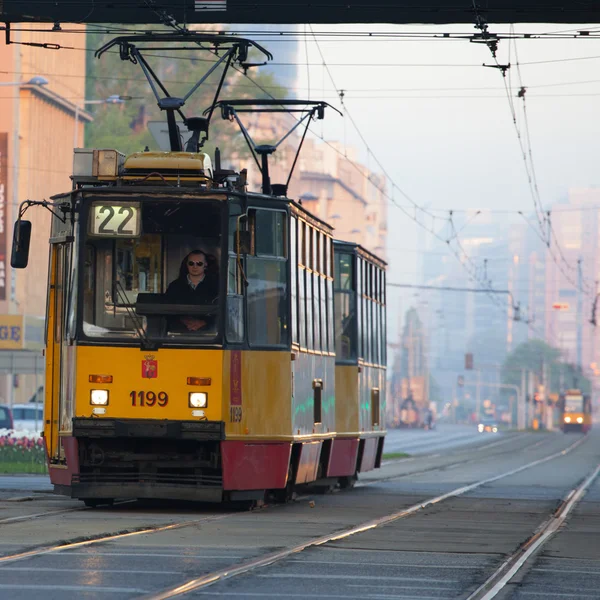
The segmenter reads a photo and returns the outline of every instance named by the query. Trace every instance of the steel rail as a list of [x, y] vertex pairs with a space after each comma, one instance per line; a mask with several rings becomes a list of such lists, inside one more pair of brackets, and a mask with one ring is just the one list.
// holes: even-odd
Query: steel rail
[[545, 522], [541, 526], [536, 533], [524, 543], [474, 592], [466, 600], [491, 600], [496, 597], [527, 562], [556, 532], [566, 519], [570, 513], [580, 501], [590, 485], [594, 482], [600, 472], [600, 465], [598, 465], [587, 478], [576, 487], [569, 492], [555, 513]]
[[[502, 451], [491, 454], [485, 457], [480, 457], [452, 462], [437, 466], [433, 466], [400, 474], [380, 477], [367, 481], [360, 481], [353, 487], [358, 488], [371, 486], [383, 482], [391, 481], [403, 478], [408, 476], [419, 475], [432, 472], [446, 470], [480, 461], [483, 458], [493, 458], [506, 453], [507, 451]], [[513, 441], [516, 435], [505, 440], [501, 440], [482, 446], [471, 447], [470, 450], [481, 450]], [[518, 449], [522, 451], [534, 449], [539, 446], [546, 440], [542, 439]], [[393, 463], [402, 462], [403, 458], [388, 462]], [[508, 452], [514, 452], [514, 447], [510, 447]], [[431, 458], [439, 456], [439, 454], [435, 454], [428, 457]], [[428, 458], [427, 454], [419, 458]]]
[[311, 539], [303, 543], [274, 552], [222, 569], [211, 572], [198, 578], [192, 579], [183, 584], [155, 593], [144, 596], [144, 600], [164, 600], [182, 595], [211, 585], [215, 583], [265, 567], [312, 547], [318, 546], [352, 536], [393, 522], [411, 515], [450, 498], [456, 497], [483, 486], [516, 474], [554, 459], [565, 456], [584, 442], [588, 437], [582, 437], [565, 449], [498, 475], [463, 486], [441, 495], [429, 499], [402, 510], [374, 519], [362, 523], [347, 529]]
[[6, 564], [24, 559], [47, 554], [60, 552], [77, 548], [110, 541], [118, 540], [135, 536], [179, 529], [203, 523], [221, 520], [235, 515], [239, 513], [227, 513], [220, 515], [213, 515], [180, 523], [173, 523], [165, 525], [159, 525], [130, 530], [109, 534], [103, 534], [86, 539], [77, 541], [68, 541], [47, 546], [40, 547], [14, 554], [8, 555], [0, 556], [0, 566]]
[[[6, 525], [68, 513], [81, 511], [94, 510], [93, 508], [82, 506], [67, 508], [5, 518], [0, 520], [0, 526]], [[385, 477], [379, 477], [375, 480], [357, 483], [354, 487], [358, 488], [372, 485], [376, 483], [397, 479], [412, 475], [416, 475], [433, 471], [450, 468], [454, 465], [467, 464], [473, 462], [478, 459], [472, 459], [468, 461], [459, 461], [447, 464], [409, 472], [400, 475]], [[474, 449], [481, 450], [491, 447], [509, 442], [516, 436], [512, 436], [508, 439], [500, 440], [492, 443], [474, 447]], [[134, 499], [128, 499], [116, 502], [112, 506], [117, 506], [138, 501]], [[532, 449], [541, 444], [545, 440], [540, 440], [534, 444], [526, 446], [522, 450]], [[433, 455], [423, 455], [418, 458], [433, 458], [440, 455], [438, 453]], [[399, 460], [389, 460], [388, 464], [399, 462]], [[496, 456], [503, 453], [499, 453], [491, 456]], [[454, 448], [454, 450], [460, 450], [460, 448]]]

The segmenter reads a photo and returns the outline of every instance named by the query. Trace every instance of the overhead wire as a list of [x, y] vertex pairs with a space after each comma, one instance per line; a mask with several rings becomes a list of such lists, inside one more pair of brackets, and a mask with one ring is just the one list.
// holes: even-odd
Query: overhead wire
[[[477, 271], [477, 267], [461, 245], [456, 231], [453, 238], [444, 240], [433, 228], [428, 228], [420, 221], [416, 217], [412, 217], [406, 210], [396, 203], [392, 192], [392, 202], [416, 223], [440, 240], [445, 242], [448, 249], [468, 272], [472, 280], [482, 286], [483, 283], [478, 276]], [[393, 180], [372, 150], [350, 113], [346, 110], [349, 119], [367, 150], [369, 154], [374, 160], [385, 176], [392, 184], [392, 190], [397, 189], [408, 201], [412, 203], [415, 209], [421, 211], [434, 219], [437, 217], [412, 200]], [[322, 61], [326, 65], [326, 69], [334, 89], [340, 90], [337, 86], [317, 40], [315, 38], [315, 43]], [[450, 245], [451, 241], [455, 241], [462, 253], [462, 256]], [[497, 304], [496, 297], [492, 294], [488, 294], [492, 301]], [[453, 228], [452, 217], [451, 212], [448, 221]], [[516, 313], [519, 309], [519, 305], [512, 305]], [[470, 269], [465, 266], [465, 261], [470, 263]], [[343, 94], [340, 99], [343, 103]]]

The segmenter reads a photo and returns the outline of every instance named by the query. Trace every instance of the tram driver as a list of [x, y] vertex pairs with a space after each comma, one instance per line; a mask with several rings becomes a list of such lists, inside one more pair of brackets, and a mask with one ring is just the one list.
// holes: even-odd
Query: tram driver
[[[218, 295], [218, 278], [216, 270], [216, 261], [212, 256], [201, 250], [192, 250], [182, 261], [180, 266], [179, 275], [167, 288], [166, 295], [172, 303], [189, 305], [193, 304], [206, 305], [213, 304]], [[177, 332], [196, 332], [209, 329], [215, 322], [214, 317], [181, 316], [170, 320], [169, 330]]]

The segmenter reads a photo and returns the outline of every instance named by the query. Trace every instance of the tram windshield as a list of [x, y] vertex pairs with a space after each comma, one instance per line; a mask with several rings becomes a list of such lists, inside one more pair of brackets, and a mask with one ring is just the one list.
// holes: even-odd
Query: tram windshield
[[148, 337], [154, 340], [192, 342], [213, 341], [219, 334], [220, 257], [223, 202], [197, 199], [190, 201], [172, 199], [148, 200], [132, 202], [101, 199], [91, 201], [83, 247], [82, 304], [82, 330], [85, 337], [123, 340]]
[[584, 412], [583, 411], [584, 398], [581, 395], [565, 395], [565, 412], [580, 413]]

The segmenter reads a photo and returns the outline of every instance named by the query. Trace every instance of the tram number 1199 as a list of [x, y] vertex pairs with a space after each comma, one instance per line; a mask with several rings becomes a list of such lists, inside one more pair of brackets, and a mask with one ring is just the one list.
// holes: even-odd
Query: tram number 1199
[[146, 391], [130, 391], [130, 397], [132, 401], [132, 406], [153, 406], [156, 404], [161, 407], [168, 405], [168, 394], [163, 391], [158, 392], [158, 394], [152, 391], [144, 392]]

